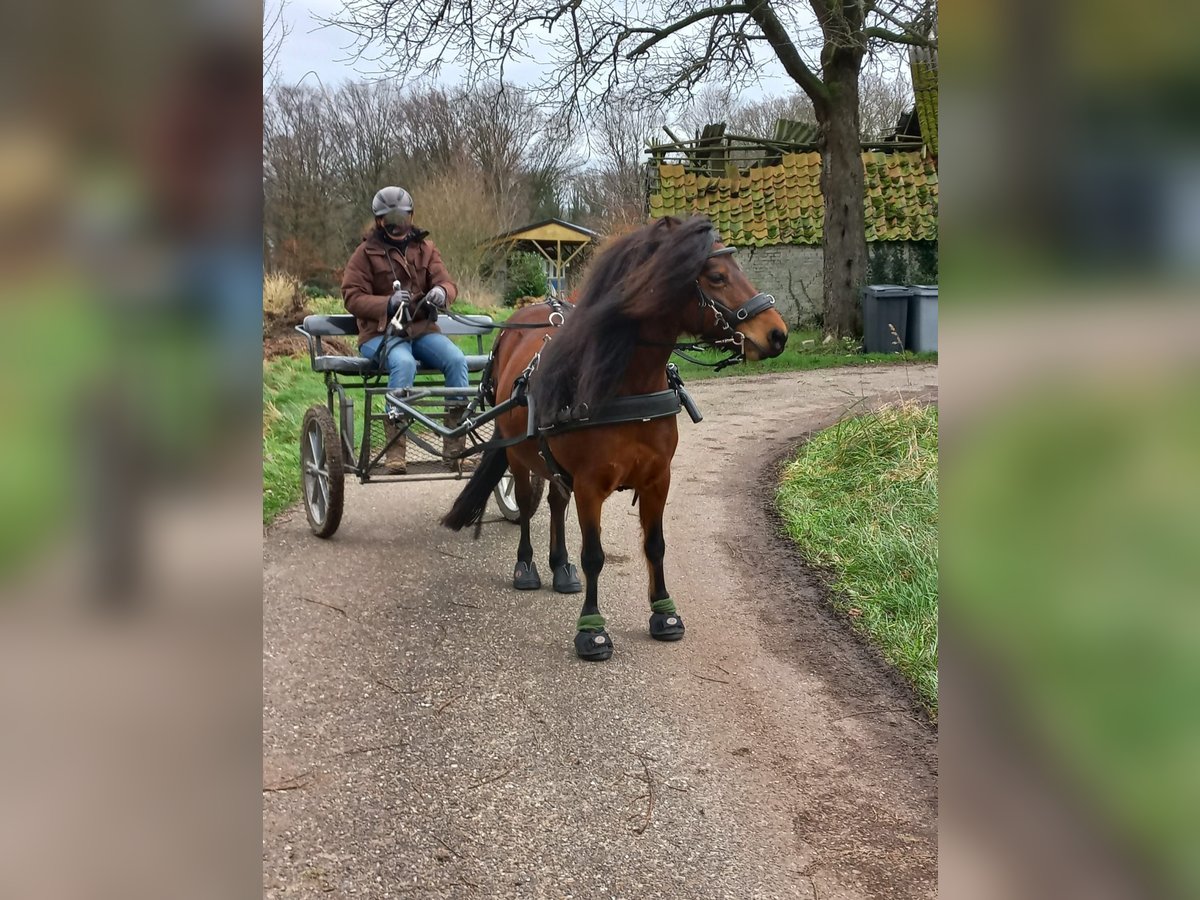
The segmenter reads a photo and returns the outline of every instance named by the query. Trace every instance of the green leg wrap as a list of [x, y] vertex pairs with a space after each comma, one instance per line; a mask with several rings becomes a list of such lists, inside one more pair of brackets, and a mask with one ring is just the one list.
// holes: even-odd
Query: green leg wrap
[[579, 617], [577, 623], [577, 630], [579, 631], [603, 629], [606, 621], [603, 615], [597, 614], [592, 614]]
[[677, 612], [674, 602], [671, 598], [667, 597], [651, 602], [651, 608], [653, 613], [658, 613], [670, 615], [676, 614]]

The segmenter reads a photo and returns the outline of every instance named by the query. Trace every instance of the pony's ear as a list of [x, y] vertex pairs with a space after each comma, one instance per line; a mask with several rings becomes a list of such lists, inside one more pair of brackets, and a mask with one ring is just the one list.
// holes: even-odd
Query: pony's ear
[[706, 217], [697, 216], [683, 221], [663, 218], [651, 226], [647, 241], [647, 255], [629, 274], [625, 281], [623, 308], [627, 315], [637, 319], [652, 318], [669, 312], [692, 296], [692, 286], [700, 276], [717, 234], [710, 221]]

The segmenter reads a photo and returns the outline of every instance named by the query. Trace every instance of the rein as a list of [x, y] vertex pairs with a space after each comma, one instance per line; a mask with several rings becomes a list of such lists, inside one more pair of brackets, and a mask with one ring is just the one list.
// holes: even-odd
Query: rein
[[553, 307], [547, 323], [494, 323], [482, 324], [446, 310], [441, 310], [439, 314], [462, 324], [499, 331], [544, 329], [548, 326], [553, 327], [560, 327], [564, 324], [567, 310], [572, 309], [574, 305], [554, 298], [548, 298], [544, 303]]

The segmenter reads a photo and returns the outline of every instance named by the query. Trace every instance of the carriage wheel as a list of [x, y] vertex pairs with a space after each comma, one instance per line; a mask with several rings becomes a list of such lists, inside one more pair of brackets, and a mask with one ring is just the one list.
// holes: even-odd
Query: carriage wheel
[[314, 534], [324, 539], [332, 536], [339, 526], [343, 508], [344, 484], [344, 470], [339, 440], [332, 415], [325, 406], [313, 406], [305, 413], [301, 435], [301, 469], [303, 502], [310, 526]]
[[[514, 481], [511, 471], [506, 470], [499, 483], [494, 490], [494, 497], [501, 514], [507, 521], [515, 523], [520, 521], [520, 510], [515, 496]], [[531, 479], [534, 495], [539, 495], [543, 489], [543, 479], [536, 475], [532, 475]]]
[[520, 511], [515, 497], [514, 480], [511, 471], [506, 470], [493, 492], [496, 503], [502, 516], [510, 522], [518, 522], [520, 518]]

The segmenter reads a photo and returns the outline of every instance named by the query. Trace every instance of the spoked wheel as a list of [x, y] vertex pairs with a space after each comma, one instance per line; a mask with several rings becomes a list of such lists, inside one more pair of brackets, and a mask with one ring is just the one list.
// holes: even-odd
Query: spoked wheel
[[511, 471], [506, 470], [499, 483], [495, 488], [493, 494], [501, 515], [510, 522], [518, 522], [520, 518], [520, 512], [515, 495], [514, 479]]
[[325, 406], [313, 406], [305, 413], [301, 435], [301, 468], [303, 500], [308, 521], [314, 534], [324, 539], [332, 536], [339, 526], [343, 510], [344, 486], [344, 471], [338, 436], [332, 415]]
[[[509, 522], [517, 523], [520, 519], [520, 510], [515, 496], [514, 479], [511, 471], [506, 470], [499, 483], [494, 490], [493, 495], [502, 516]], [[531, 482], [534, 496], [540, 495], [544, 486], [544, 479], [536, 475], [531, 475]]]

